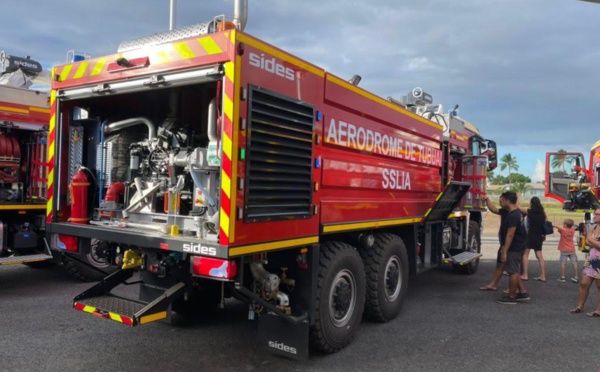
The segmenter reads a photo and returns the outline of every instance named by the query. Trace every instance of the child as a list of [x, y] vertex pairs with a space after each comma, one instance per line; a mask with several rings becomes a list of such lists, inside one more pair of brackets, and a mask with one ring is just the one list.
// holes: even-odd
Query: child
[[558, 249], [560, 252], [561, 275], [558, 280], [560, 282], [565, 282], [565, 269], [567, 261], [568, 260], [573, 263], [574, 271], [574, 276], [570, 279], [575, 283], [579, 283], [577, 257], [575, 251], [575, 246], [573, 241], [575, 230], [573, 227], [574, 223], [573, 219], [565, 219], [562, 227], [554, 225], [552, 226], [557, 229], [560, 235]]

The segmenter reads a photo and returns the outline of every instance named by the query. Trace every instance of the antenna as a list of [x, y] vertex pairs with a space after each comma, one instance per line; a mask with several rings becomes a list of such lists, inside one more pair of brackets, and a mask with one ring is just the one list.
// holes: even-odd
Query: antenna
[[170, 0], [170, 10], [169, 29], [172, 31], [176, 26], [176, 12], [177, 0]]

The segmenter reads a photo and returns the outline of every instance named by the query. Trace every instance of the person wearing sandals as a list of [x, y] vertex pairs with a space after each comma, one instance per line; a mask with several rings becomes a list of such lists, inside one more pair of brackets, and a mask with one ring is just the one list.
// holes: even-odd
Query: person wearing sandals
[[520, 268], [524, 251], [526, 244], [526, 233], [522, 224], [522, 214], [517, 203], [518, 202], [516, 193], [512, 191], [506, 191], [500, 197], [500, 209], [496, 208], [486, 196], [484, 199], [489, 209], [492, 213], [501, 215], [501, 220], [499, 232], [500, 248], [498, 252], [497, 263], [491, 282], [479, 290], [495, 291], [504, 270], [508, 272], [510, 276], [509, 281], [509, 293], [504, 295], [495, 302], [502, 304], [516, 304], [517, 302], [528, 301], [530, 298], [520, 278]]
[[572, 262], [574, 270], [574, 276], [570, 278], [572, 282], [577, 283], [579, 282], [577, 257], [573, 239], [575, 234], [574, 223], [573, 219], [565, 219], [562, 226], [553, 225], [553, 227], [557, 229], [560, 235], [560, 241], [559, 239], [558, 249], [560, 252], [560, 259], [561, 275], [557, 280], [562, 283], [566, 282], [565, 272], [567, 261]]
[[583, 268], [581, 281], [580, 282], [578, 304], [576, 308], [569, 311], [573, 314], [581, 313], [583, 310], [588, 297], [590, 288], [595, 281], [598, 289], [599, 295], [598, 303], [595, 311], [586, 314], [589, 317], [600, 317], [600, 239], [600, 208], [598, 208], [594, 211], [593, 218], [593, 227], [588, 232], [586, 238], [586, 242], [590, 249], [589, 253]]
[[538, 197], [532, 197], [530, 201], [530, 209], [520, 208], [522, 213], [526, 215], [528, 228], [527, 233], [527, 240], [526, 247], [523, 258], [523, 271], [521, 276], [521, 280], [528, 281], [528, 267], [530, 251], [534, 250], [536, 258], [539, 262], [541, 271], [540, 275], [533, 280], [544, 282], [546, 281], [545, 271], [545, 261], [542, 252], [542, 246], [545, 239], [543, 227], [544, 223], [547, 219], [545, 211]]

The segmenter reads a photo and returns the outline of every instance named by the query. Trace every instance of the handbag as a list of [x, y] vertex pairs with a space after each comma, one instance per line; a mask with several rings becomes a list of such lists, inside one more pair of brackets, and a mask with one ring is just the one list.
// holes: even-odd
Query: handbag
[[543, 225], [543, 234], [545, 235], [549, 235], [553, 234], [554, 230], [552, 224], [553, 223], [549, 221], [545, 221]]

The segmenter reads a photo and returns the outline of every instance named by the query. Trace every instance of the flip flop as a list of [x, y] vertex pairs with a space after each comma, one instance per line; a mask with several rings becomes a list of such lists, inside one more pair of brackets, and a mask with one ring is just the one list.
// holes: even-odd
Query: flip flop
[[536, 281], [545, 282], [547, 281], [544, 279], [542, 279], [538, 277], [533, 279]]
[[480, 287], [479, 290], [484, 291], [497, 291], [497, 289], [491, 288], [487, 286], [483, 286], [485, 287]]
[[575, 308], [569, 311], [572, 314], [578, 314], [582, 312], [582, 309], [578, 308]]
[[592, 313], [587, 313], [586, 316], [589, 317], [600, 317], [600, 314], [596, 312], [590, 312]]

